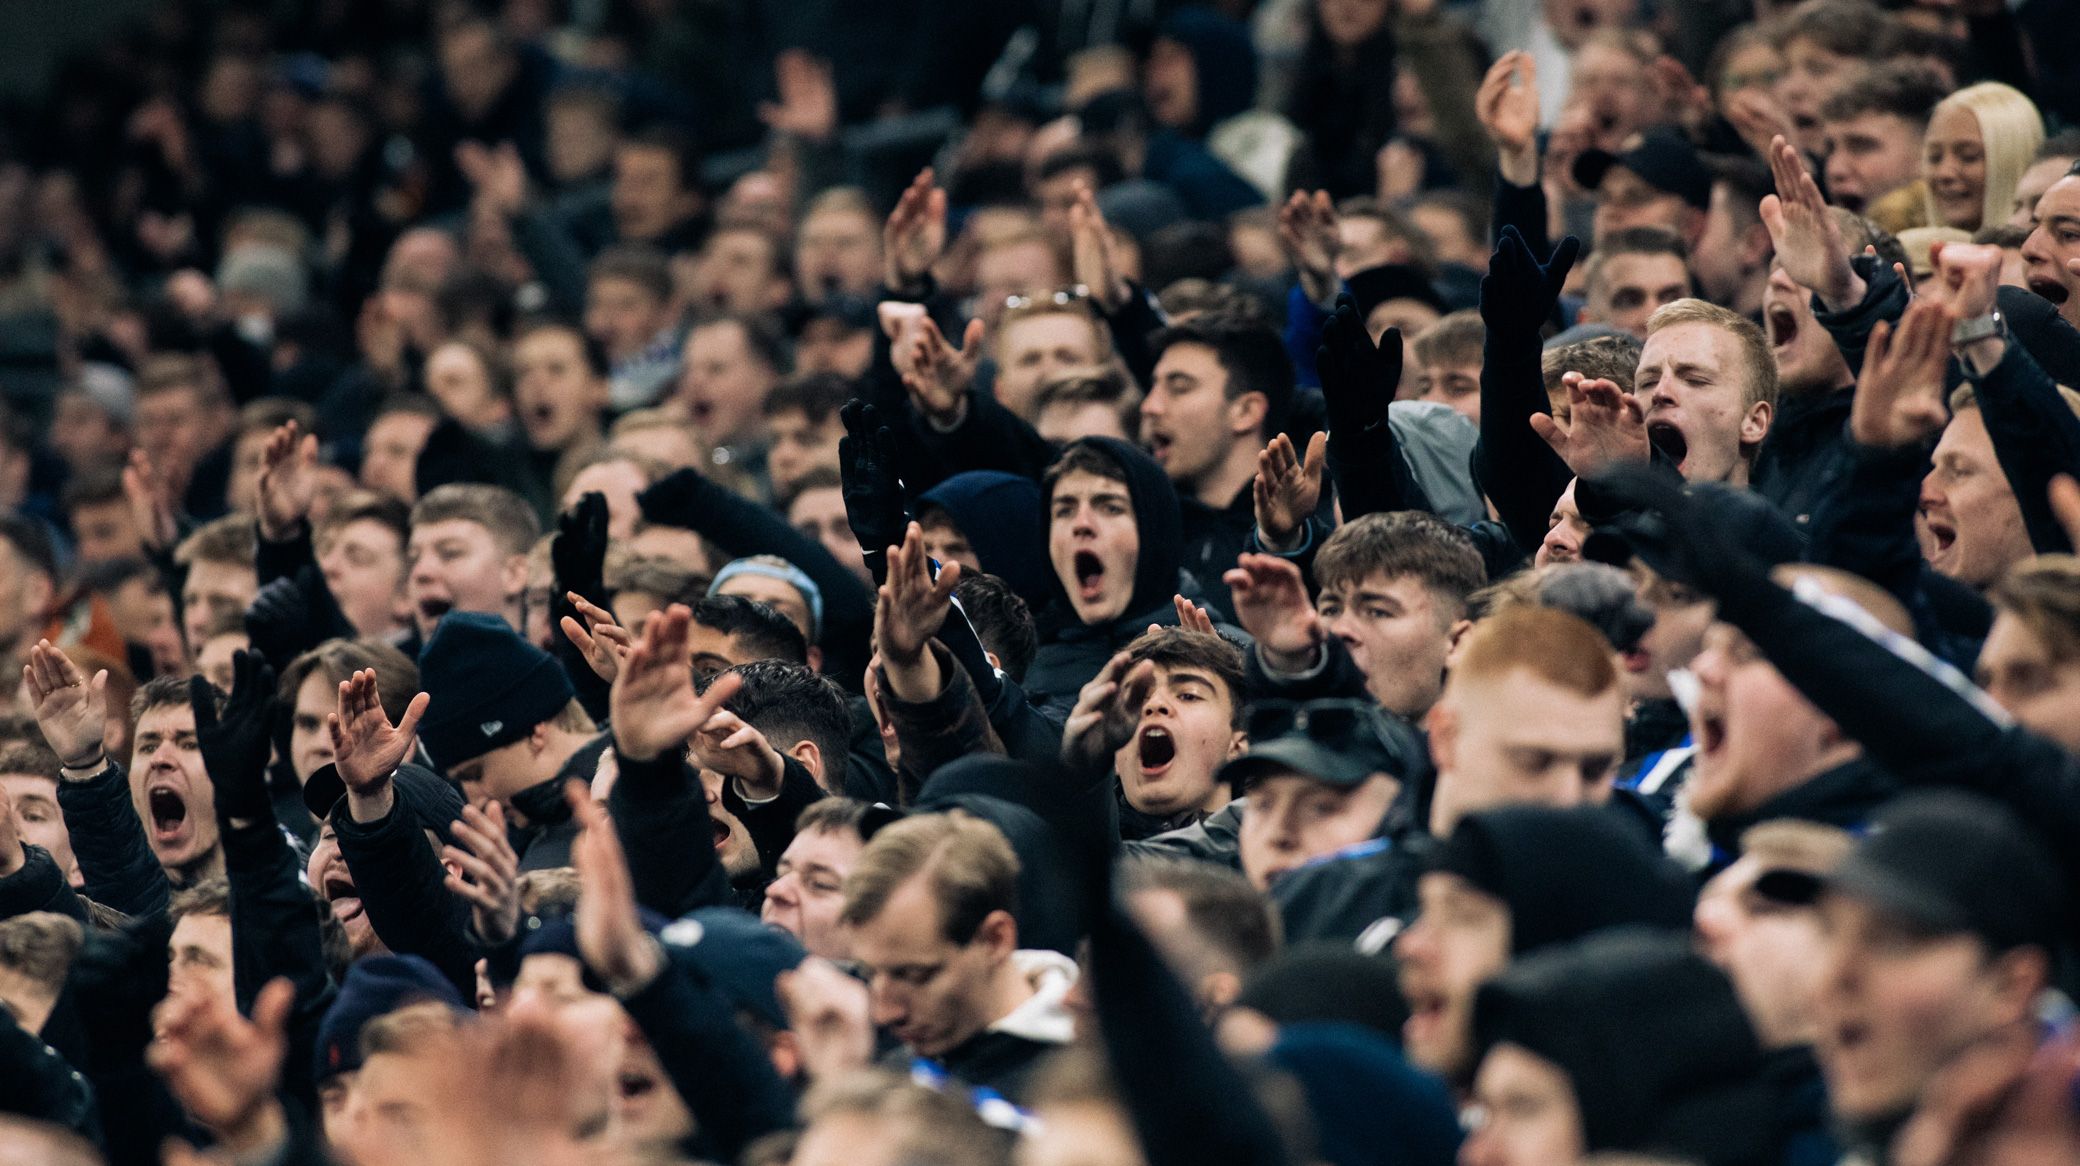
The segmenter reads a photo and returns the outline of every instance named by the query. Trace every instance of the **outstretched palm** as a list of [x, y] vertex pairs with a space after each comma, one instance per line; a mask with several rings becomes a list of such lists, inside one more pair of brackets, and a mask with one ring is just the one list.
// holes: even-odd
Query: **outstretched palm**
[[327, 721], [334, 748], [336, 768], [343, 783], [353, 792], [363, 795], [388, 780], [409, 753], [415, 741], [417, 726], [431, 699], [423, 692], [414, 697], [398, 724], [392, 725], [382, 707], [375, 672], [371, 669], [358, 672], [340, 684], [337, 712]]
[[690, 608], [676, 604], [649, 618], [642, 635], [625, 659], [610, 692], [610, 714], [618, 756], [635, 762], [647, 761], [682, 746], [741, 685], [741, 677], [727, 672], [713, 681], [704, 695], [694, 691], [690, 662]]

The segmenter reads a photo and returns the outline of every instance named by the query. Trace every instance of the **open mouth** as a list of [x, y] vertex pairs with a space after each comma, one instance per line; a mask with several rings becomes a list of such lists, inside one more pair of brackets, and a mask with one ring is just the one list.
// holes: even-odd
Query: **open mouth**
[[188, 808], [182, 795], [177, 790], [166, 786], [154, 786], [147, 790], [147, 805], [154, 836], [163, 839], [176, 835], [183, 829], [188, 817]]
[[731, 838], [731, 828], [726, 824], [719, 821], [713, 821], [712, 826], [714, 838], [714, 846], [717, 851], [723, 850]]
[[693, 423], [697, 425], [703, 425], [712, 419], [714, 414], [714, 405], [709, 401], [703, 398], [695, 397], [688, 403], [688, 413]]
[[364, 914], [365, 907], [351, 878], [343, 873], [332, 873], [322, 881], [321, 892], [335, 918], [343, 924]]
[[1174, 760], [1177, 753], [1176, 742], [1167, 729], [1152, 725], [1141, 733], [1139, 744], [1139, 764], [1144, 776], [1153, 776], [1166, 771]]
[[1683, 464], [1687, 454], [1687, 439], [1679, 428], [1668, 422], [1651, 422], [1647, 428], [1650, 444], [1665, 455], [1679, 467]]
[[429, 623], [436, 623], [454, 608], [453, 599], [429, 597], [420, 600], [417, 606], [423, 621]]
[[1700, 712], [1698, 719], [1695, 743], [1701, 756], [1716, 756], [1726, 745], [1728, 737], [1724, 716], [1715, 712]]
[[1169, 450], [1173, 443], [1173, 439], [1166, 435], [1158, 433], [1151, 433], [1147, 435], [1145, 443], [1151, 456], [1160, 464], [1166, 461]]
[[1957, 540], [1957, 530], [1946, 522], [1930, 519], [1926, 524], [1932, 544], [1932, 553], [1939, 554], [1950, 550]]
[[1797, 315], [1788, 306], [1773, 302], [1765, 308], [1765, 324], [1772, 347], [1780, 349], [1789, 345], [1797, 338], [1799, 327]]
[[648, 1096], [656, 1090], [659, 1083], [655, 1077], [648, 1074], [635, 1072], [624, 1072], [618, 1076], [617, 1085], [620, 1099], [624, 1101], [636, 1100]]
[[1106, 571], [1102, 561], [1093, 551], [1076, 551], [1072, 564], [1077, 586], [1078, 597], [1086, 601], [1094, 601], [1102, 595]]
[[2070, 289], [2054, 279], [2040, 276], [2029, 276], [2026, 281], [2030, 290], [2055, 304], [2064, 304], [2070, 297]]

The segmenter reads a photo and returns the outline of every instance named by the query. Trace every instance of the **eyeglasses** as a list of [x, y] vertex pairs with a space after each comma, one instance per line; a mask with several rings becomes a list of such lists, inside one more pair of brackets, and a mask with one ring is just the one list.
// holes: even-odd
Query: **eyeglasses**
[[1007, 311], [1016, 311], [1042, 307], [1066, 307], [1089, 300], [1090, 293], [1087, 286], [1079, 284], [1067, 289], [1033, 295], [1015, 294], [1006, 297], [1002, 304]]
[[1254, 703], [1246, 711], [1244, 721], [1245, 733], [1250, 741], [1259, 743], [1290, 734], [1301, 734], [1312, 740], [1332, 745], [1345, 744], [1355, 740], [1378, 741], [1376, 719], [1379, 714], [1375, 706], [1352, 700], [1321, 700], [1304, 702], [1266, 700]]

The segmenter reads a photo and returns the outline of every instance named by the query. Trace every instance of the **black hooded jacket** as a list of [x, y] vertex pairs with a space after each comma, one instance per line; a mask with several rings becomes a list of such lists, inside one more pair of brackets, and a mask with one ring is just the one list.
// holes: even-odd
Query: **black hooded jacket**
[[1070, 450], [1088, 446], [1120, 467], [1133, 505], [1139, 540], [1133, 591], [1122, 615], [1104, 624], [1088, 625], [1079, 620], [1058, 577], [1052, 581], [1052, 601], [1038, 616], [1040, 643], [1023, 685], [1035, 703], [1073, 704], [1078, 692], [1114, 654], [1153, 624], [1176, 624], [1173, 597], [1178, 591], [1183, 543], [1181, 513], [1173, 483], [1153, 459], [1129, 443], [1111, 438], [1089, 437], [1072, 444]]
[[1859, 832], [1879, 807], [1901, 791], [1898, 783], [1885, 769], [1860, 756], [1817, 775], [1781, 793], [1750, 811], [1718, 817], [1706, 823], [1706, 832], [1713, 848], [1713, 870], [1722, 869], [1738, 857], [1740, 836], [1750, 827], [1770, 820], [1799, 819]]

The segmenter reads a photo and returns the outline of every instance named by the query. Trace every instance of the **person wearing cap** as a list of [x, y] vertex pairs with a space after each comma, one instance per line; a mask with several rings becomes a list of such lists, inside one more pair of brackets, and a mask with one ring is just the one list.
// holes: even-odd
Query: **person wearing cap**
[[1553, 808], [1520, 804], [1462, 817], [1451, 835], [1429, 850], [1417, 886], [1420, 914], [1394, 941], [1400, 988], [1410, 1010], [1401, 1038], [1409, 1059], [1449, 1080], [1464, 1082], [1475, 1066], [1471, 1016], [1476, 989], [1516, 958], [1613, 927], [1639, 925], [1679, 935], [1690, 923], [1693, 894], [1685, 873], [1662, 855], [1636, 823], [1605, 807]]
[[1695, 247], [1702, 235], [1711, 197], [1712, 175], [1688, 140], [1675, 129], [1659, 128], [1644, 132], [1618, 152], [1599, 149], [1586, 150], [1574, 160], [1572, 175], [1581, 188], [1595, 192], [1594, 238], [1604, 240], [1627, 228], [1646, 226], [1658, 227], [1676, 234], [1688, 247]]
[[2050, 853], [2005, 810], [1974, 795], [1946, 792], [1909, 795], [1888, 808], [1825, 883], [1820, 903], [1824, 934], [1817, 1004], [1817, 1051], [1835, 1116], [1852, 1148], [1882, 1160], [1895, 1132], [1909, 1119], [1945, 1066], [1977, 1046], [2003, 1040], [2037, 1043], [2039, 1003], [2067, 937], [2067, 887]]
[[754, 555], [732, 561], [717, 572], [707, 591], [710, 596], [736, 596], [762, 603], [785, 616], [797, 626], [808, 645], [809, 666], [820, 668], [823, 655], [818, 645], [823, 623], [823, 590], [798, 567], [776, 555]]
[[421, 957], [380, 954], [359, 959], [348, 967], [336, 997], [319, 1022], [312, 1073], [319, 1093], [321, 1128], [327, 1141], [343, 1148], [351, 1144], [354, 1135], [348, 1126], [367, 1105], [357, 1103], [355, 1088], [360, 1071], [370, 1054], [362, 1040], [363, 1030], [374, 1021], [417, 1005], [432, 1005], [456, 1016], [464, 1010], [464, 1000], [433, 965]]

